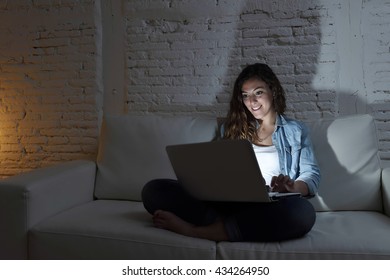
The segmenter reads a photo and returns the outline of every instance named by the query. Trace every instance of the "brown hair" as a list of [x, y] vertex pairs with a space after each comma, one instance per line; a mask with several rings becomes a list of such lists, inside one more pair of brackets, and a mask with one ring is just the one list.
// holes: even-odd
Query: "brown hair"
[[251, 79], [258, 79], [266, 83], [272, 92], [273, 96], [273, 107], [278, 114], [284, 114], [286, 107], [285, 92], [281, 85], [279, 80], [272, 70], [267, 64], [257, 63], [248, 66], [244, 68], [237, 78], [234, 85], [232, 97], [230, 101], [230, 108], [225, 122], [224, 133], [224, 138], [231, 139], [247, 139], [251, 141], [257, 140], [256, 125], [257, 121], [249, 111], [244, 104], [242, 96], [242, 87], [245, 82]]

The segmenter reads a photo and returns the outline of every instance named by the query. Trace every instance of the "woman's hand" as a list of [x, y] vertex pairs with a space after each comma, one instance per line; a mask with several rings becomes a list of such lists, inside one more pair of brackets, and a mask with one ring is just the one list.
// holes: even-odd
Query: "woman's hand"
[[302, 181], [296, 180], [297, 181], [292, 180], [289, 176], [281, 174], [278, 176], [274, 176], [272, 177], [270, 187], [272, 192], [298, 192], [302, 194], [304, 196], [308, 195], [308, 188], [306, 183]]
[[276, 192], [293, 192], [294, 181], [289, 177], [289, 176], [281, 174], [278, 176], [273, 176], [270, 183], [271, 191]]

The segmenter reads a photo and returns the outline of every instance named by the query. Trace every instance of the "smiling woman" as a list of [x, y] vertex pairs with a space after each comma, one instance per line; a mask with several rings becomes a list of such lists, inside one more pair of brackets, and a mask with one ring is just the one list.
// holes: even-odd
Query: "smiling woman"
[[271, 90], [266, 83], [261, 80], [255, 78], [245, 82], [242, 87], [242, 96], [244, 103], [247, 108], [253, 115], [257, 119], [261, 119], [265, 117], [269, 114], [275, 115], [275, 111], [271, 110], [272, 107], [273, 95]]
[[[255, 119], [262, 120], [261, 128], [258, 128], [255, 141], [265, 145], [266, 144], [273, 144], [270, 140], [265, 143], [264, 141], [270, 138], [274, 130], [276, 118], [276, 113], [273, 108], [273, 94], [271, 90], [267, 84], [259, 79], [255, 78], [245, 82], [242, 87], [242, 96], [243, 102], [248, 110], [253, 116]], [[268, 122], [263, 120], [267, 119]]]
[[237, 78], [234, 87], [226, 122], [223, 127], [224, 139], [245, 139], [252, 142], [261, 170], [267, 173], [267, 182], [272, 192], [299, 192], [303, 197], [293, 197], [273, 202], [260, 203], [242, 202], [204, 202], [194, 198], [183, 189], [180, 183], [174, 180], [159, 179], [153, 180], [146, 184], [142, 193], [142, 199], [145, 207], [153, 216], [154, 226], [189, 236], [203, 238], [218, 241], [226, 240], [233, 241], [279, 241], [300, 237], [309, 232], [314, 224], [316, 215], [313, 207], [303, 196], [314, 196], [317, 191], [320, 175], [306, 127], [300, 122], [286, 118], [283, 114], [286, 107], [284, 90], [274, 72], [265, 64], [257, 63], [246, 67]]
[[[225, 138], [232, 139], [246, 139], [252, 142], [256, 151], [256, 146], [275, 147], [273, 154], [266, 153], [270, 161], [266, 163], [259, 161], [260, 167], [271, 172], [271, 178], [269, 184], [273, 191], [284, 192], [298, 192], [304, 195], [314, 195], [319, 181], [319, 171], [312, 150], [310, 140], [307, 135], [307, 129], [303, 124], [285, 117], [286, 101], [285, 92], [279, 80], [271, 68], [267, 64], [258, 63], [248, 66], [240, 73], [235, 82], [225, 129]], [[313, 180], [304, 179], [302, 175], [304, 166], [303, 161], [300, 157], [301, 152], [308, 151], [309, 157], [308, 170], [304, 170]], [[291, 147], [302, 147], [304, 148], [293, 152]], [[271, 171], [268, 166], [276, 166]]]
[[238, 76], [234, 86], [233, 93], [230, 103], [230, 110], [227, 119], [225, 135], [228, 138], [249, 139], [253, 142], [271, 145], [271, 142], [266, 143], [262, 143], [263, 141], [271, 136], [274, 130], [277, 114], [284, 114], [286, 106], [285, 102], [285, 92], [277, 77], [268, 65], [259, 63], [246, 67]]

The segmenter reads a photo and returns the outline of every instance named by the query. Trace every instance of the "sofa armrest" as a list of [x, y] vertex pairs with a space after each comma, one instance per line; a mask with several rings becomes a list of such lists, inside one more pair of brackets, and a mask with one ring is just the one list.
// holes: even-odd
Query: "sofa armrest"
[[27, 234], [29, 229], [41, 221], [64, 210], [89, 201], [93, 201], [93, 197], [96, 169], [96, 164], [92, 161], [79, 160], [60, 164], [53, 166], [38, 169], [8, 178], [0, 182], [0, 259], [24, 259], [28, 257], [27, 244]]
[[384, 211], [384, 213], [390, 217], [390, 167], [386, 168], [385, 167], [382, 171], [381, 181], [382, 187], [382, 196]]

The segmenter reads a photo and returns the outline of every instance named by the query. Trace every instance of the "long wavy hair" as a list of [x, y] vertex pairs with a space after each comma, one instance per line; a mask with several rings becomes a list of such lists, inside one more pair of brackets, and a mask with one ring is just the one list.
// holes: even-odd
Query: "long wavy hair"
[[285, 92], [281, 85], [279, 80], [272, 70], [268, 65], [260, 63], [249, 65], [244, 68], [237, 78], [234, 85], [232, 97], [230, 101], [230, 108], [228, 112], [224, 126], [224, 138], [229, 139], [247, 139], [253, 142], [259, 140], [256, 132], [257, 128], [257, 121], [246, 107], [243, 101], [242, 92], [242, 87], [245, 82], [252, 79], [258, 79], [266, 83], [270, 89], [273, 95], [273, 107], [278, 114], [284, 114], [286, 107], [286, 103]]

